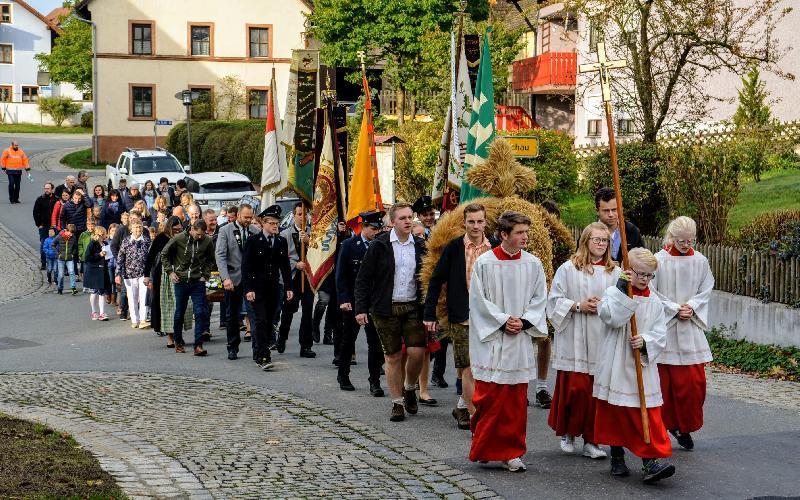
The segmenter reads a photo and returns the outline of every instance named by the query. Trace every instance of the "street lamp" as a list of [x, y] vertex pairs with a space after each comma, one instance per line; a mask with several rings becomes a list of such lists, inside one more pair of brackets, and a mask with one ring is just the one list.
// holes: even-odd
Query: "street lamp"
[[92, 160], [95, 164], [99, 162], [99, 149], [98, 126], [98, 101], [97, 82], [98, 78], [97, 51], [97, 33], [96, 22], [82, 18], [73, 12], [72, 17], [77, 20], [90, 25], [92, 33], [92, 83], [93, 117], [93, 155]]
[[193, 101], [199, 98], [200, 94], [196, 91], [192, 91], [191, 89], [186, 89], [175, 94], [176, 98], [182, 101], [187, 110], [187, 134], [188, 156], [188, 162], [189, 170], [192, 171], [192, 153], [191, 130], [191, 112]]

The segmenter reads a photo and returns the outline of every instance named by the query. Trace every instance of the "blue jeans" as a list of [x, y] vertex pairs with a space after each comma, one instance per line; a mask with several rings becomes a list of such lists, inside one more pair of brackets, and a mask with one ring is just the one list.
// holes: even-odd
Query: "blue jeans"
[[76, 289], [76, 284], [75, 265], [73, 261], [66, 261], [58, 260], [57, 264], [58, 266], [58, 290], [61, 291], [64, 289], [63, 284], [65, 272], [65, 268], [69, 275], [70, 279], [70, 289]]
[[206, 294], [205, 283], [200, 281], [193, 282], [182, 282], [174, 285], [175, 301], [175, 312], [173, 330], [174, 340], [176, 345], [184, 345], [183, 334], [183, 324], [189, 299], [191, 298], [193, 303], [193, 309], [195, 324], [195, 336], [194, 343], [195, 347], [202, 346], [201, 338], [206, 319], [207, 308], [206, 307]]
[[57, 260], [56, 258], [46, 258], [46, 271], [48, 275], [52, 275], [53, 279], [57, 279], [58, 275], [58, 271]]
[[43, 244], [46, 238], [48, 238], [49, 232], [49, 227], [38, 228], [40, 242], [39, 249], [40, 247], [40, 252], [41, 266], [45, 266], [47, 262], [47, 258], [44, 251]]
[[117, 293], [117, 286], [115, 282], [115, 276], [116, 266], [108, 266], [107, 270], [110, 281], [110, 291], [109, 293], [113, 295]]

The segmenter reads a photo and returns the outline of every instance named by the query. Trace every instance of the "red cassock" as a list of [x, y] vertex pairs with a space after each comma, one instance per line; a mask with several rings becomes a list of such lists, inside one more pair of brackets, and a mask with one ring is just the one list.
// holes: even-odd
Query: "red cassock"
[[471, 428], [473, 435], [469, 459], [473, 461], [506, 461], [523, 456], [526, 452], [527, 402], [528, 383], [509, 385], [475, 380], [473, 403], [476, 409], [471, 418]]
[[691, 365], [671, 365], [659, 364], [658, 368], [663, 399], [662, 413], [663, 421], [668, 430], [678, 430], [682, 433], [688, 433], [698, 431], [703, 425], [703, 409], [706, 393], [706, 377], [703, 363]]
[[661, 407], [647, 408], [650, 430], [650, 444], [644, 444], [640, 409], [635, 407], [627, 407], [611, 405], [606, 400], [596, 400], [595, 435], [598, 444], [625, 447], [640, 458], [665, 458], [671, 456], [671, 443], [661, 416]]
[[583, 436], [585, 441], [594, 443], [595, 408], [595, 400], [592, 396], [593, 377], [585, 373], [558, 370], [552, 404], [548, 418], [548, 423], [558, 436], [568, 435], [573, 436]]

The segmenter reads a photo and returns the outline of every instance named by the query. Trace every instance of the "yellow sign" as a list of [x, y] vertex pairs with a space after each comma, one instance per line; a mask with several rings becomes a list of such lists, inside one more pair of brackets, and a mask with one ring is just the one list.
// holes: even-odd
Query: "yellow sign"
[[510, 136], [505, 138], [510, 144], [515, 157], [520, 158], [528, 158], [537, 157], [539, 152], [539, 141], [538, 137], [532, 136]]

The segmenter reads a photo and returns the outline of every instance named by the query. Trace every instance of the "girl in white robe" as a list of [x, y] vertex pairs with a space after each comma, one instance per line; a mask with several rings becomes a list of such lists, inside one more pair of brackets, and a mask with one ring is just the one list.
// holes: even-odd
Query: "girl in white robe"
[[664, 248], [656, 254], [659, 265], [659, 273], [650, 285], [664, 305], [667, 327], [667, 346], [658, 361], [660, 380], [664, 404], [662, 408], [662, 415], [665, 426], [683, 448], [691, 450], [695, 445], [690, 433], [699, 430], [703, 424], [703, 408], [706, 392], [705, 364], [713, 359], [705, 333], [708, 328], [709, 301], [714, 285], [714, 279], [707, 258], [692, 248], [696, 238], [696, 222], [689, 217], [681, 216], [669, 223], [664, 239]]
[[[630, 267], [619, 279], [617, 285], [607, 289], [598, 307], [598, 315], [607, 326], [605, 337], [599, 346], [592, 394], [596, 397], [595, 438], [600, 443], [611, 445], [611, 474], [615, 476], [628, 476], [630, 472], [624, 461], [624, 447], [642, 459], [643, 480], [648, 484], [674, 475], [675, 466], [659, 459], [671, 456], [671, 442], [661, 419], [662, 398], [656, 361], [666, 345], [666, 323], [661, 302], [647, 287], [654, 275], [658, 264], [651, 251], [638, 247], [629, 252]], [[634, 354], [637, 347], [640, 352], [646, 409], [649, 421], [650, 444], [644, 442]], [[630, 336], [630, 320], [635, 313], [638, 334], [635, 338]], [[633, 297], [628, 297], [627, 290], [630, 282]]]
[[605, 325], [597, 315], [597, 308], [601, 297], [607, 288], [615, 284], [621, 272], [610, 256], [610, 233], [604, 224], [596, 222], [587, 226], [582, 232], [576, 253], [556, 271], [548, 298], [547, 310], [548, 318], [555, 329], [553, 367], [557, 372], [554, 396], [547, 423], [561, 437], [560, 448], [566, 453], [574, 453], [574, 440], [576, 436], [584, 436], [583, 455], [594, 459], [606, 458], [606, 452], [595, 445], [594, 434], [595, 403], [592, 392], [598, 343], [604, 337]]

